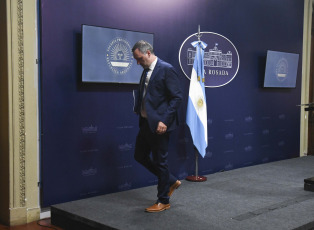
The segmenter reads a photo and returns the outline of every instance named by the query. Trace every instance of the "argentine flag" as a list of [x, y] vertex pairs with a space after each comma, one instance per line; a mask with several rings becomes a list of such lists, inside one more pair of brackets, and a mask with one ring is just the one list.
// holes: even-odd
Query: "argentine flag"
[[206, 153], [207, 141], [207, 111], [205, 91], [204, 65], [204, 49], [206, 48], [207, 44], [201, 41], [196, 41], [191, 43], [196, 49], [196, 53], [193, 66], [190, 82], [189, 93], [189, 97], [188, 101], [187, 108], [186, 122], [189, 127], [193, 141], [194, 146], [195, 146], [204, 159]]

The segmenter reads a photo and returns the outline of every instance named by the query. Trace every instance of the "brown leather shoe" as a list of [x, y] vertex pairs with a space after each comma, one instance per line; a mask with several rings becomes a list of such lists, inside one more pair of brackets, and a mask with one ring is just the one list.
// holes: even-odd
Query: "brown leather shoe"
[[157, 203], [155, 204], [150, 207], [145, 209], [146, 212], [160, 212], [170, 208], [170, 204], [167, 204]]
[[173, 194], [174, 190], [178, 188], [181, 184], [181, 183], [178, 179], [175, 183], [170, 186], [168, 195], [169, 197]]

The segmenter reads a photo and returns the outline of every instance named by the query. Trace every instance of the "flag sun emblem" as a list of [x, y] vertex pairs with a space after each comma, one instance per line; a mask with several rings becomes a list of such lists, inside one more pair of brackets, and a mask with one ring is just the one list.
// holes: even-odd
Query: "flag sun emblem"
[[204, 103], [203, 98], [199, 98], [197, 102], [197, 106], [200, 108], [203, 107]]

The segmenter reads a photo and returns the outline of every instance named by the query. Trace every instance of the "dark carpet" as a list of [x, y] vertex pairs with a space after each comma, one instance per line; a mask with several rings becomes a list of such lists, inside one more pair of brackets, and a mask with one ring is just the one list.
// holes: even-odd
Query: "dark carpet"
[[314, 177], [314, 156], [307, 156], [254, 166], [208, 175], [206, 182], [190, 182], [183, 180], [179, 189], [175, 191], [171, 199], [171, 209], [158, 213], [145, 213], [144, 209], [152, 205], [156, 194], [156, 186], [153, 186], [105, 195], [82, 200], [55, 205], [51, 207], [51, 218], [53, 224], [70, 230], [107, 229], [139, 230], [143, 229], [171, 229], [220, 230], [224, 229], [241, 230], [287, 230], [291, 229], [306, 230], [314, 229], [314, 192], [304, 190], [304, 179]]

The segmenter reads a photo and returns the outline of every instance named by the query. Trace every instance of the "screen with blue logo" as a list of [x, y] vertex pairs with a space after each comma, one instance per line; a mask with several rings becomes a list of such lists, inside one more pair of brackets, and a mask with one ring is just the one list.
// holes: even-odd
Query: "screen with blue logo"
[[119, 83], [138, 84], [141, 74], [143, 70], [141, 66], [137, 65], [136, 61], [133, 57], [132, 48], [135, 43], [140, 40], [145, 40], [153, 45], [153, 33], [147, 33], [124, 30], [92, 26], [86, 25], [82, 25], [82, 82]]
[[276, 87], [291, 88], [295, 88], [296, 86], [297, 71], [298, 67], [299, 54], [281, 52], [268, 50], [267, 53], [266, 68], [265, 72], [264, 87]]

